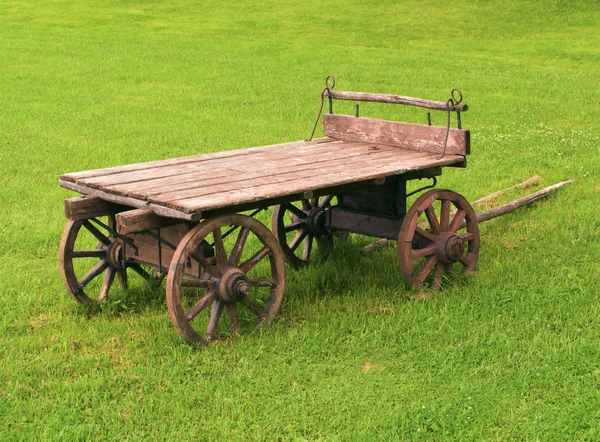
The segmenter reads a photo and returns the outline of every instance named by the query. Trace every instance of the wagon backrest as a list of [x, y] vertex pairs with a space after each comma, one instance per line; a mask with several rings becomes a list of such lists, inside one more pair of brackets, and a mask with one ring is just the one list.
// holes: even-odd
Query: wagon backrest
[[446, 126], [439, 126], [400, 122], [330, 113], [323, 115], [324, 134], [332, 138], [350, 141], [382, 144], [435, 153], [466, 155], [470, 154], [470, 131], [461, 129], [460, 114], [469, 108], [464, 104], [460, 104], [463, 95], [458, 91], [453, 89], [453, 99], [443, 102], [393, 95], [337, 91], [326, 88], [324, 92], [324, 98], [330, 99], [330, 112], [332, 108], [331, 103], [332, 99], [402, 104], [453, 113], [456, 113], [457, 124], [459, 128], [450, 128]]

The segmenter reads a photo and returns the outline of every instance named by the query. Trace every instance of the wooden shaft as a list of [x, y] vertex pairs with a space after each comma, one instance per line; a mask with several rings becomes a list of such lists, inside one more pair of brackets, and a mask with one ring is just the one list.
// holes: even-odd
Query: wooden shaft
[[[411, 97], [386, 94], [367, 93], [361, 92], [337, 91], [327, 91], [326, 89], [325, 95], [334, 99], [342, 100], [357, 101], [374, 102], [400, 104], [425, 108], [430, 109], [445, 111], [447, 110], [446, 102], [443, 102]], [[468, 106], [465, 104], [458, 104], [454, 106], [454, 110], [458, 112], [464, 112], [468, 110]]]
[[486, 221], [511, 212], [523, 206], [547, 196], [556, 190], [564, 186], [576, 182], [573, 180], [570, 180], [561, 182], [543, 189], [498, 207], [485, 211], [477, 213], [477, 218], [479, 223]]
[[494, 192], [479, 199], [473, 202], [471, 205], [474, 206], [480, 205], [487, 201], [492, 200], [504, 193], [511, 190], [518, 188], [522, 188], [524, 189], [538, 183], [540, 179], [540, 177], [536, 175], [520, 183], [498, 191]]

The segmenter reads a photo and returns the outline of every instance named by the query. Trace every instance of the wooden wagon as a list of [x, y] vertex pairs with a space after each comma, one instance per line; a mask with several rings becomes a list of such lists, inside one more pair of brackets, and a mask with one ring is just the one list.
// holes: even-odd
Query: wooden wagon
[[[319, 255], [329, 252], [339, 231], [397, 240], [400, 272], [407, 283], [415, 285], [426, 283], [437, 288], [443, 279], [472, 272], [478, 259], [479, 235], [476, 215], [466, 199], [453, 191], [433, 189], [444, 166], [465, 167], [469, 146], [469, 131], [460, 128], [460, 113], [468, 110], [459, 91], [453, 90], [450, 100], [443, 102], [392, 95], [335, 91], [332, 78], [328, 77], [315, 127], [320, 119], [324, 102], [329, 104], [329, 112], [323, 115], [324, 138], [265, 146], [65, 174], [60, 177], [59, 185], [84, 195], [65, 200], [65, 213], [68, 221], [60, 246], [60, 268], [67, 291], [81, 304], [105, 300], [115, 279], [125, 286], [129, 270], [148, 278], [166, 276], [167, 307], [176, 330], [190, 343], [205, 343], [228, 324], [218, 325], [224, 310], [235, 335], [244, 324], [270, 324], [278, 312], [285, 289], [286, 261], [294, 268], [309, 263], [316, 242]], [[446, 112], [448, 125], [415, 124], [360, 117], [345, 115], [333, 114], [333, 99], [404, 104]], [[407, 181], [426, 178], [434, 180], [409, 208], [407, 206]], [[273, 205], [272, 232], [253, 216]], [[450, 128], [450, 115], [454, 113], [459, 128]]]

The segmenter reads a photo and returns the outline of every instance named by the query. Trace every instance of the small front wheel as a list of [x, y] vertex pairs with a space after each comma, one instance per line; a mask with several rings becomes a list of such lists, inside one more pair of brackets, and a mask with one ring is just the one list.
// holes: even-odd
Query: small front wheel
[[432, 275], [432, 288], [437, 289], [441, 286], [443, 276], [452, 277], [458, 274], [469, 275], [475, 268], [478, 259], [480, 240], [477, 217], [473, 209], [462, 195], [452, 191], [432, 189], [420, 196], [406, 213], [402, 223], [398, 238], [398, 256], [400, 271], [405, 281], [412, 286], [420, 286]]
[[[237, 335], [242, 318], [251, 320], [256, 327], [271, 323], [279, 310], [285, 287], [285, 258], [275, 237], [262, 223], [250, 217], [236, 214], [222, 216], [204, 221], [194, 228], [182, 239], [173, 256], [168, 274], [167, 289], [167, 304], [172, 323], [180, 335], [192, 344], [205, 344], [216, 337], [218, 325], [224, 310], [228, 317], [232, 333]], [[204, 256], [202, 244], [208, 243], [214, 250], [214, 256]], [[207, 316], [200, 314], [204, 311], [210, 312]]]

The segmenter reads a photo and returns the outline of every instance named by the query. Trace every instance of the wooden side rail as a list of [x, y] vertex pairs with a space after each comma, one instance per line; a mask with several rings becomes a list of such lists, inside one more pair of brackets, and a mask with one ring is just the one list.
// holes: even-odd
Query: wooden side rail
[[[447, 111], [447, 103], [443, 102], [397, 95], [358, 92], [342, 91], [336, 91], [325, 88], [324, 95], [325, 97], [339, 100], [356, 101], [400, 104], [424, 108], [443, 111]], [[467, 104], [456, 104], [452, 110], [458, 112], [464, 112], [468, 110]]]
[[[324, 134], [332, 138], [344, 140], [388, 145], [434, 153], [441, 153], [443, 149], [447, 130], [446, 127], [416, 124], [334, 114], [324, 114], [323, 118]], [[470, 131], [451, 128], [448, 135], [448, 139], [445, 154], [466, 155], [470, 154]]]
[[83, 196], [81, 197], [77, 197], [65, 199], [64, 202], [65, 217], [69, 220], [78, 220], [111, 215], [115, 214], [128, 209], [126, 206], [121, 205], [108, 202], [98, 197], [90, 196]]

